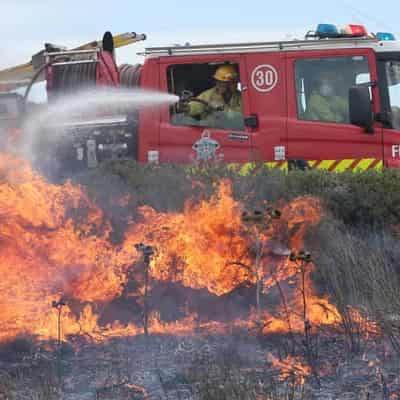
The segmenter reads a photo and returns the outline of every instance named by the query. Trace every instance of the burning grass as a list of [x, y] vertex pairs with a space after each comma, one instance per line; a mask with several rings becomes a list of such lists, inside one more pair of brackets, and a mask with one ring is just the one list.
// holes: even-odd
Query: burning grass
[[[0, 282], [0, 339], [5, 355], [8, 348], [18, 348], [22, 359], [31, 358], [37, 344], [71, 343], [73, 354], [88, 343], [98, 346], [108, 346], [115, 340], [151, 335], [177, 338], [239, 335], [264, 342], [279, 336], [279, 353], [265, 349], [265, 362], [275, 374], [262, 390], [241, 368], [227, 373], [225, 367], [215, 364], [213, 377], [196, 370], [198, 398], [278, 399], [285, 398], [306, 398], [308, 381], [320, 385], [326, 371], [332, 371], [332, 367], [321, 358], [321, 342], [345, 335], [347, 348], [356, 353], [363, 353], [367, 344], [387, 336], [396, 350], [400, 345], [396, 321], [399, 284], [394, 262], [397, 258], [395, 251], [387, 251], [388, 246], [396, 247], [397, 239], [386, 233], [385, 240], [365, 239], [342, 223], [330, 219], [335, 212], [335, 200], [322, 193], [323, 185], [329, 191], [343, 179], [339, 198], [349, 192], [349, 178], [318, 176], [314, 188], [307, 183], [302, 194], [293, 176], [260, 173], [252, 177], [238, 177], [227, 169], [212, 169], [193, 172], [177, 167], [134, 167], [137, 180], [120, 166], [112, 165], [113, 173], [90, 181], [86, 187], [69, 181], [53, 185], [31, 170], [27, 163], [4, 154], [0, 158], [0, 269], [3, 278]], [[108, 390], [129, 391], [131, 382], [105, 387], [101, 395], [108, 396]], [[108, 180], [107, 189], [99, 183]], [[356, 177], [356, 185], [365, 178]]]
[[[188, 314], [180, 321], [163, 322], [150, 315], [148, 299], [152, 296], [152, 282], [180, 285], [185, 288], [201, 290], [218, 297], [232, 293], [242, 285], [257, 285], [256, 312], [261, 319], [260, 292], [265, 296], [273, 288], [291, 280], [293, 289], [285, 288], [285, 312], [294, 316], [290, 320], [280, 320], [281, 309], [276, 313], [263, 311], [263, 320], [274, 320], [264, 329], [265, 333], [292, 330], [296, 332], [302, 331], [305, 318], [314, 326], [340, 323], [340, 316], [326, 298], [317, 298], [309, 275], [315, 266], [306, 260], [307, 267], [288, 256], [302, 250], [304, 237], [309, 228], [318, 224], [322, 213], [318, 200], [311, 198], [299, 198], [281, 206], [281, 211], [273, 213], [270, 204], [263, 202], [251, 218], [242, 203], [233, 198], [230, 180], [221, 180], [211, 197], [187, 200], [181, 212], [160, 213], [149, 206], [140, 206], [134, 218], [127, 219], [124, 237], [118, 244], [110, 240], [112, 227], [101, 209], [78, 187], [68, 182], [62, 185], [52, 185], [31, 171], [28, 165], [21, 161], [5, 156], [2, 160], [3, 182], [0, 189], [1, 229], [2, 239], [0, 268], [5, 278], [1, 283], [1, 304], [0, 321], [2, 328], [0, 339], [4, 341], [23, 333], [34, 335], [41, 339], [65, 339], [72, 335], [85, 335], [97, 341], [110, 337], [141, 334], [142, 328], [134, 321], [124, 325], [117, 319], [105, 325], [99, 323], [103, 306], [121, 297], [138, 305], [145, 319], [144, 332], [186, 334], [194, 329], [194, 317]], [[137, 243], [146, 243], [153, 253], [142, 260]], [[117, 201], [119, 207], [127, 206]], [[231, 321], [219, 321], [223, 324]]]

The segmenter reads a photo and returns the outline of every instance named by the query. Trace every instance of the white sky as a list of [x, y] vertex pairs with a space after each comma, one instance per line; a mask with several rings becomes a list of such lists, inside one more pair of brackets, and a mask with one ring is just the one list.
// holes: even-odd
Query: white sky
[[378, 7], [376, 1], [368, 0], [338, 0], [326, 1], [314, 0], [269, 2], [264, 0], [196, 0], [161, 0], [143, 1], [121, 0], [1, 0], [0, 47], [0, 69], [29, 61], [32, 55], [42, 49], [45, 41], [70, 47], [100, 38], [107, 29], [114, 33], [133, 31], [148, 34], [148, 40], [143, 44], [132, 45], [118, 51], [117, 58], [119, 63], [135, 63], [141, 61], [135, 54], [146, 46], [158, 46], [189, 42], [193, 44], [273, 40], [294, 36], [300, 38], [309, 30], [314, 29], [318, 23], [331, 23], [342, 25], [349, 23], [364, 23], [370, 31], [399, 31], [400, 7], [398, 0], [387, 0]]

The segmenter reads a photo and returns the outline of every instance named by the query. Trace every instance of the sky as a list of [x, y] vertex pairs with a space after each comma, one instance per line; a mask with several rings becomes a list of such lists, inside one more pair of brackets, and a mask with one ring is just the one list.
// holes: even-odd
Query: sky
[[351, 23], [363, 23], [369, 31], [391, 31], [400, 35], [400, 4], [398, 0], [387, 0], [377, 8], [377, 2], [370, 0], [335, 0], [329, 1], [313, 0], [291, 1], [284, 0], [273, 2], [265, 0], [152, 0], [137, 1], [129, 0], [79, 0], [1, 0], [0, 9], [1, 14], [0, 31], [0, 69], [29, 61], [32, 55], [42, 49], [45, 41], [70, 47], [100, 38], [107, 29], [116, 34], [131, 31], [147, 34], [148, 39], [145, 43], [131, 45], [117, 51], [117, 60], [119, 64], [140, 62], [141, 58], [135, 53], [142, 51], [144, 47], [189, 43], [193, 44], [276, 40], [294, 38], [301, 39], [308, 30], [314, 29], [318, 23], [332, 23], [340, 25]]

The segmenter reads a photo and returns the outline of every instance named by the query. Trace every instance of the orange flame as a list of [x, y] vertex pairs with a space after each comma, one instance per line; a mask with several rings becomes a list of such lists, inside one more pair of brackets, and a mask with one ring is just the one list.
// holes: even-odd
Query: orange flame
[[[336, 324], [341, 321], [338, 311], [327, 299], [318, 297], [313, 289], [310, 274], [315, 265], [308, 263], [302, 275], [301, 265], [289, 261], [286, 252], [273, 251], [273, 241], [278, 241], [284, 248], [296, 251], [303, 249], [304, 236], [309, 228], [319, 223], [322, 214], [319, 202], [313, 198], [300, 198], [281, 207], [282, 213], [280, 220], [272, 221], [264, 215], [262, 223], [250, 229], [242, 219], [243, 205], [234, 199], [230, 182], [222, 180], [212, 198], [198, 202], [187, 201], [182, 213], [160, 213], [147, 206], [140, 207], [140, 219], [131, 221], [122, 243], [116, 245], [109, 239], [113, 229], [100, 208], [90, 200], [80, 187], [67, 183], [58, 186], [50, 184], [32, 170], [27, 163], [8, 155], [0, 155], [0, 273], [0, 342], [26, 333], [44, 340], [58, 338], [58, 310], [52, 307], [52, 303], [64, 298], [67, 304], [61, 307], [60, 314], [62, 321], [61, 338], [65, 340], [69, 335], [85, 335], [99, 342], [118, 336], [140, 335], [144, 327], [117, 321], [104, 326], [100, 322], [100, 306], [120, 297], [138, 263], [140, 256], [134, 245], [141, 242], [154, 246], [156, 252], [150, 263], [150, 277], [153, 282], [172, 282], [194, 289], [204, 289], [215, 295], [220, 296], [230, 293], [243, 284], [261, 284], [265, 296], [280, 287], [281, 309], [264, 311], [265, 333], [294, 331], [303, 332], [305, 317], [314, 326]], [[239, 319], [225, 323], [214, 321], [198, 323], [198, 315], [192, 314], [180, 321], [165, 323], [155, 311], [149, 318], [149, 332], [157, 333], [189, 334], [199, 328], [215, 332], [227, 332], [230, 326], [250, 327], [254, 314], [247, 320]], [[144, 282], [137, 281], [137, 296], [144, 296]], [[255, 236], [262, 244], [258, 256], [254, 256]], [[127, 208], [129, 197], [125, 197], [117, 204]]]
[[285, 381], [290, 379], [293, 384], [298, 385], [303, 385], [306, 383], [306, 379], [311, 373], [311, 368], [303, 363], [301, 360], [291, 356], [288, 356], [286, 359], [282, 360], [277, 359], [273, 354], [269, 353], [267, 357], [268, 361], [272, 364], [272, 367], [278, 369], [280, 373], [279, 377], [281, 381]]

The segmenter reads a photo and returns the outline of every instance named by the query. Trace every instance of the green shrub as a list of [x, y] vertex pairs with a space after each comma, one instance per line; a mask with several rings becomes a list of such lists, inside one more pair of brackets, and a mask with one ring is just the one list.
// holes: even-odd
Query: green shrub
[[176, 211], [182, 209], [186, 198], [194, 196], [209, 196], [215, 189], [216, 184], [223, 179], [230, 179], [233, 183], [235, 198], [245, 201], [250, 207], [254, 203], [266, 200], [273, 202], [281, 199], [290, 200], [299, 196], [309, 195], [319, 197], [328, 213], [347, 224], [353, 226], [388, 227], [400, 224], [400, 171], [387, 169], [384, 173], [372, 172], [337, 174], [319, 170], [282, 172], [260, 168], [244, 177], [225, 164], [212, 164], [206, 167], [183, 166], [170, 164], [164, 165], [144, 165], [131, 161], [114, 161], [103, 164], [98, 170], [77, 177], [74, 181], [84, 184], [92, 194], [98, 197], [103, 193], [131, 194], [135, 206], [147, 204], [161, 211]]

